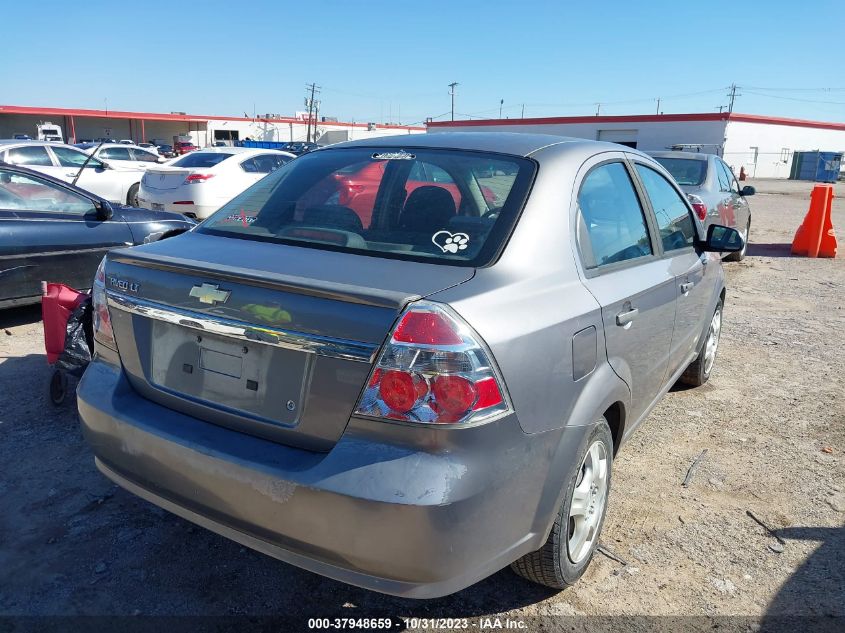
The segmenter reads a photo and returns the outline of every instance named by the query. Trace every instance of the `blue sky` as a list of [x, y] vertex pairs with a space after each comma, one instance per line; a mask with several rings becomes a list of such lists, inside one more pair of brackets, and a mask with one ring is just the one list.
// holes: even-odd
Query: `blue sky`
[[322, 113], [346, 120], [413, 123], [449, 112], [448, 82], [457, 81], [456, 118], [498, 116], [500, 100], [504, 100], [503, 116], [536, 116], [594, 114], [600, 101], [602, 114], [654, 113], [660, 96], [662, 112], [706, 112], [727, 104], [726, 87], [734, 82], [742, 87], [734, 111], [845, 122], [845, 71], [841, 57], [845, 20], [837, 0], [747, 2], [714, 0], [567, 2], [427, 0], [423, 2], [349, 1], [168, 1], [121, 2], [36, 0], [4, 3], [3, 50], [0, 60], [0, 104], [75, 107], [230, 115], [272, 112], [289, 114], [302, 109], [306, 82], [322, 85]]

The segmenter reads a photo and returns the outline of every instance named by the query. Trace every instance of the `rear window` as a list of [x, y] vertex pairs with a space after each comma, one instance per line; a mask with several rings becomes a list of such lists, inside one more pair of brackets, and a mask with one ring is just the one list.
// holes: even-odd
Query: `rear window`
[[673, 177], [679, 186], [698, 186], [702, 184], [706, 178], [707, 160], [659, 157], [655, 157], [655, 160], [661, 164]]
[[354, 148], [317, 151], [293, 160], [231, 200], [200, 226], [200, 232], [244, 239], [276, 242], [385, 257], [473, 266], [485, 265], [494, 259], [506, 241], [524, 203], [535, 173], [535, 164], [528, 159], [489, 153], [431, 149]]
[[192, 152], [171, 163], [171, 166], [190, 168], [205, 168], [212, 167], [225, 160], [233, 156], [233, 154], [216, 152]]

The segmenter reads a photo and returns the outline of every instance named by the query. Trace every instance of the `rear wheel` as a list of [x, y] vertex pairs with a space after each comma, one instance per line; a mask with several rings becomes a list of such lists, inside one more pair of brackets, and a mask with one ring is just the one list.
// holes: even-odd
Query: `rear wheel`
[[612, 435], [606, 420], [602, 418], [590, 434], [575, 463], [579, 466], [572, 471], [567, 490], [550, 534], [543, 547], [522, 557], [510, 566], [519, 575], [533, 582], [555, 588], [562, 588], [574, 584], [586, 570], [597, 546], [606, 511], [607, 500], [610, 488], [613, 453]]
[[745, 258], [748, 246], [748, 243], [750, 235], [750, 227], [751, 221], [749, 217], [744, 236], [744, 243], [743, 248], [739, 251], [732, 253], [724, 258], [725, 260], [730, 261], [741, 261]]
[[127, 206], [138, 207], [139, 205], [138, 197], [139, 187], [139, 182], [131, 186], [128, 191], [127, 196]]
[[706, 336], [702, 342], [696, 360], [691, 363], [680, 377], [678, 382], [694, 387], [703, 385], [709, 378], [715, 363], [716, 355], [720, 339], [723, 304], [721, 298], [717, 305]]

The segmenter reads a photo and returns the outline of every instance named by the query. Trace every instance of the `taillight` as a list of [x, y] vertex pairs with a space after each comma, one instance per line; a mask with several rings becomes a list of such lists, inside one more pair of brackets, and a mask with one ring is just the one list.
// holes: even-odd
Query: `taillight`
[[708, 210], [706, 205], [701, 198], [693, 194], [687, 194], [688, 199], [690, 202], [698, 218], [703, 221], [706, 219], [707, 214]]
[[214, 177], [214, 174], [190, 174], [186, 179], [183, 184], [197, 184], [205, 182], [210, 179]]
[[105, 274], [104, 272], [106, 257], [103, 257], [97, 269], [94, 282], [92, 288], [92, 304], [94, 337], [97, 342], [113, 349], [116, 349], [111, 321], [107, 303], [107, 299], [105, 287]]
[[512, 410], [500, 375], [493, 363], [491, 354], [479, 337], [461, 318], [447, 307], [432, 303], [418, 302], [411, 305], [401, 316], [379, 356], [367, 385], [355, 410], [356, 414], [391, 420], [430, 424], [467, 424], [489, 419]]

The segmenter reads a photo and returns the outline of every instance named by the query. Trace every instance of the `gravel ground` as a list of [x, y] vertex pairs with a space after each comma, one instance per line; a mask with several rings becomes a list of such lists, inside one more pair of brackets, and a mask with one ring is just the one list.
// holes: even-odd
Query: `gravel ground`
[[[845, 616], [845, 385], [842, 348], [845, 343], [845, 258], [813, 260], [789, 257], [789, 243], [807, 208], [811, 183], [756, 181], [759, 193], [752, 201], [752, 239], [746, 261], [726, 264], [729, 285], [721, 348], [714, 375], [702, 389], [672, 390], [646, 420], [618, 458], [603, 544], [627, 565], [599, 554], [577, 587], [560, 592], [533, 586], [505, 570], [452, 597], [424, 602], [396, 599], [334, 582], [260, 555], [173, 516], [115, 487], [95, 470], [90, 451], [82, 439], [73, 401], [56, 409], [43, 398], [48, 377], [38, 308], [0, 312], [0, 497], [0, 616], [51, 615], [211, 615], [360, 616], [373, 615], [474, 618], [496, 614], [540, 622], [547, 631], [563, 626], [564, 619], [531, 620], [532, 616], [593, 615], [769, 616], [786, 615]], [[834, 225], [845, 233], [845, 202], [834, 200]], [[706, 450], [689, 488], [680, 486], [691, 463]], [[783, 544], [746, 514], [750, 512], [777, 533]]]

